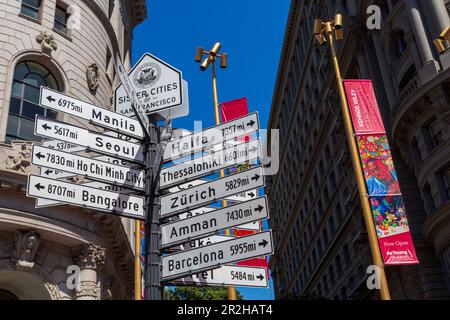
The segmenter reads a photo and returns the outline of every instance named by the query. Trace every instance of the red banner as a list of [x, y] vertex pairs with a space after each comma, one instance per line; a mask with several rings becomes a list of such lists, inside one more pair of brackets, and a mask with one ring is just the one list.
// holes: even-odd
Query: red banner
[[344, 83], [354, 128], [367, 189], [369, 196], [371, 208], [380, 248], [385, 265], [407, 265], [419, 263], [417, 258], [409, 228], [406, 212], [402, 198], [399, 184], [387, 137], [371, 80], [345, 80]]
[[383, 123], [372, 83], [370, 80], [345, 80], [344, 85], [346, 90], [348, 101], [356, 135], [369, 134], [380, 134], [386, 132]]
[[[220, 106], [222, 121], [223, 123], [239, 118], [248, 114], [248, 105], [247, 98], [242, 98], [222, 103]], [[236, 139], [239, 141], [244, 141], [246, 142], [250, 140], [250, 136], [248, 135], [242, 138], [240, 137]]]

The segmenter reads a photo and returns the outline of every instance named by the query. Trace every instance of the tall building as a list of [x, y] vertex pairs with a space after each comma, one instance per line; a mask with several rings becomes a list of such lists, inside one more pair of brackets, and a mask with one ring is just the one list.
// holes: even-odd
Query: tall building
[[[132, 31], [147, 15], [145, 0], [1, 0], [0, 5], [0, 223], [0, 299], [132, 299], [134, 259], [131, 243], [134, 243], [134, 224], [132, 220], [68, 205], [60, 205], [35, 209], [35, 200], [26, 196], [27, 174], [38, 173], [38, 168], [30, 163], [32, 143], [42, 141], [33, 133], [35, 114], [100, 131], [80, 119], [39, 107], [39, 90], [42, 85], [111, 110], [113, 90], [118, 83], [114, 68], [113, 60], [118, 52], [123, 58], [126, 66], [130, 68]], [[78, 267], [80, 271], [79, 285], [74, 288], [69, 277]]]
[[[378, 299], [378, 293], [367, 288], [367, 267], [372, 264], [367, 235], [358, 198], [357, 189], [344, 132], [338, 93], [328, 45], [319, 45], [313, 37], [313, 22], [317, 17], [330, 22], [336, 13], [344, 14], [345, 39], [336, 44], [344, 79], [372, 79], [390, 142], [415, 246], [420, 262], [417, 266], [386, 267], [390, 291], [393, 299], [450, 299], [450, 48], [440, 54], [432, 43], [449, 24], [450, 0], [381, 0], [377, 1], [341, 0], [337, 1], [293, 0], [291, 4], [274, 93], [268, 128], [280, 130], [280, 171], [268, 179], [267, 188], [271, 209], [270, 225], [274, 230], [275, 254], [270, 261], [277, 298], [292, 296], [307, 298], [320, 297], [331, 299]], [[366, 14], [369, 5], [378, 5], [382, 19], [381, 30], [370, 30], [366, 23], [371, 14]]]

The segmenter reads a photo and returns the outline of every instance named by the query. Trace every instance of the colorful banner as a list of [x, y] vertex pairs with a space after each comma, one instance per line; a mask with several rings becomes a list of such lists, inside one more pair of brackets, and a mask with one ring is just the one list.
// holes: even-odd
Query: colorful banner
[[[247, 98], [242, 98], [222, 103], [220, 106], [222, 122], [223, 123], [239, 118], [248, 114], [248, 105]], [[237, 138], [238, 141], [246, 141], [246, 142], [250, 140], [250, 136], [248, 135], [241, 138]]]
[[345, 80], [344, 83], [358, 146], [368, 193], [380, 248], [385, 265], [407, 265], [419, 263], [417, 257], [412, 240], [399, 184], [388, 141], [371, 80]]

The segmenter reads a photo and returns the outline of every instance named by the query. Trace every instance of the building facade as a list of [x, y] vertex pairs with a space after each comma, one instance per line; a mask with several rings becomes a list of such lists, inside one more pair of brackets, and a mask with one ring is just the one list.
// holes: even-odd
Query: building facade
[[[41, 108], [39, 104], [39, 90], [42, 85], [103, 107], [112, 108], [113, 90], [118, 83], [113, 60], [118, 52], [123, 58], [125, 66], [130, 67], [132, 31], [147, 15], [145, 0], [0, 0], [0, 9], [0, 299], [132, 299], [134, 256], [131, 243], [134, 243], [134, 222], [128, 219], [69, 205], [35, 208], [35, 200], [26, 196], [27, 174], [38, 173], [38, 168], [30, 163], [32, 143], [42, 141], [33, 132], [35, 116], [39, 115], [96, 130], [85, 122], [73, 117]], [[68, 278], [75, 269], [80, 270], [79, 286], [67, 286]], [[83, 181], [78, 177], [71, 180], [78, 182]]]
[[[277, 298], [293, 296], [306, 298], [347, 299], [378, 299], [378, 293], [367, 288], [367, 268], [372, 261], [341, 117], [340, 103], [328, 46], [318, 44], [313, 35], [313, 19], [333, 20], [335, 13], [343, 13], [345, 37], [337, 46], [343, 77], [347, 79], [372, 79], [391, 146], [413, 238], [420, 264], [413, 266], [387, 267], [386, 271], [392, 299], [450, 299], [450, 48], [440, 54], [432, 43], [449, 24], [450, 1], [446, 0], [341, 0], [337, 1], [292, 0], [272, 104], [268, 128], [280, 130], [280, 171], [268, 179], [267, 188], [271, 209], [270, 224], [274, 231], [275, 254], [270, 261]], [[367, 14], [367, 7], [377, 5], [380, 10], [382, 20], [381, 29], [370, 30], [366, 23], [371, 14]]]

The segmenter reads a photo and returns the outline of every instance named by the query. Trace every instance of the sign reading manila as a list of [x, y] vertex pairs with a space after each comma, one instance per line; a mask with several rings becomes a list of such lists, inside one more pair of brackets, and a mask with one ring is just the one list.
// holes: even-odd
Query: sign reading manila
[[[149, 53], [145, 53], [127, 76], [136, 93], [137, 97], [141, 102], [140, 106], [144, 113], [149, 114], [162, 110], [177, 106], [183, 104], [183, 93], [182, 74], [179, 70]], [[117, 112], [129, 117], [134, 116], [130, 100], [125, 87], [124, 80], [115, 92], [115, 106]]]
[[27, 196], [37, 198], [41, 198], [60, 201], [66, 203], [84, 207], [92, 209], [106, 211], [114, 214], [121, 215], [136, 219], [144, 220], [144, 198], [139, 196], [124, 195], [81, 185], [64, 182], [33, 175], [28, 175]]
[[256, 112], [223, 124], [209, 128], [187, 136], [182, 137], [179, 139], [171, 141], [167, 144], [163, 157], [163, 161], [167, 162], [172, 160], [198, 152], [208, 147], [239, 137], [248, 135], [259, 130], [260, 128], [258, 113]]
[[34, 145], [32, 155], [32, 163], [42, 167], [51, 168], [56, 171], [60, 171], [69, 172], [78, 175], [84, 175], [90, 178], [112, 184], [118, 184], [142, 190], [144, 189], [144, 170], [137, 170], [122, 166], [89, 158], [47, 148], [36, 145]]
[[265, 268], [257, 267], [252, 267], [230, 266], [226, 265], [219, 268], [195, 274], [172, 281], [171, 284], [176, 285], [214, 286], [236, 286], [255, 287], [264, 288], [268, 287], [267, 275], [267, 271]]
[[161, 230], [162, 237], [161, 242], [162, 247], [166, 247], [170, 245], [174, 245], [203, 237], [207, 235], [213, 234], [218, 231], [251, 222], [268, 218], [267, 201], [266, 197], [262, 197], [251, 201], [232, 206], [226, 207], [220, 209], [168, 224], [162, 225]]
[[235, 238], [231, 240], [220, 242], [215, 244], [173, 254], [162, 257], [162, 281], [168, 281], [188, 275], [216, 268], [221, 265], [237, 261], [254, 258], [260, 256], [271, 255], [273, 251], [272, 236], [271, 231], [264, 232], [248, 236]]
[[235, 146], [202, 156], [193, 159], [179, 164], [167, 167], [162, 169], [160, 175], [160, 189], [165, 189], [165, 188], [192, 180], [196, 178], [208, 175], [225, 168], [248, 161], [256, 160], [260, 157], [262, 152], [260, 140], [257, 140], [241, 143]]
[[140, 123], [136, 120], [120, 114], [71, 97], [50, 89], [41, 86], [40, 101], [40, 105], [45, 108], [48, 108], [82, 118], [102, 127], [106, 128], [137, 138], [141, 139], [144, 137], [144, 133]]
[[176, 214], [194, 209], [199, 207], [216, 201], [231, 195], [251, 189], [262, 187], [265, 185], [264, 176], [262, 167], [258, 167], [233, 175], [222, 178], [191, 188], [172, 194], [165, 195], [160, 198], [161, 205], [161, 209], [160, 213], [162, 218], [169, 217]]
[[89, 130], [48, 119], [37, 116], [36, 117], [34, 132], [36, 135], [52, 139], [63, 140], [67, 142], [90, 148], [94, 151], [105, 154], [121, 158], [134, 162], [142, 163], [144, 159], [143, 152], [143, 146], [126, 141], [100, 134], [90, 132]]

